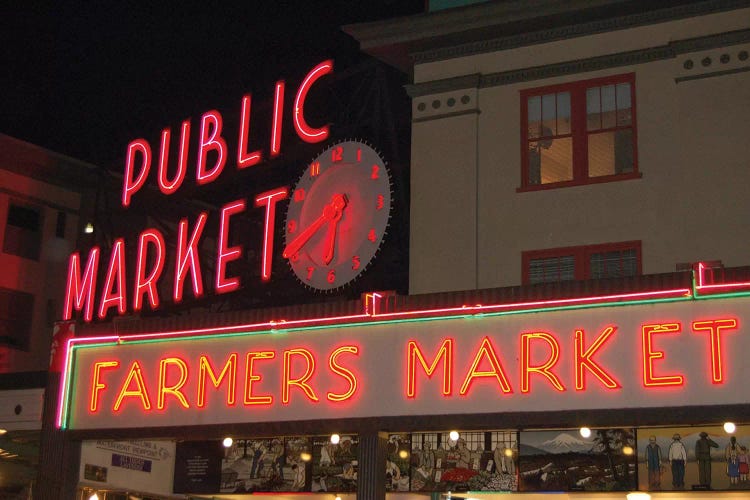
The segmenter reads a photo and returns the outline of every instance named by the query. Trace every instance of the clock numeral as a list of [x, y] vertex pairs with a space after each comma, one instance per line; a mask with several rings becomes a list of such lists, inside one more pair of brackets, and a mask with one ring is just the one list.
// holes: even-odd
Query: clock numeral
[[338, 162], [343, 160], [343, 147], [341, 146], [337, 146], [332, 149], [332, 162]]
[[297, 224], [296, 220], [293, 220], [293, 219], [288, 221], [287, 226], [287, 231], [290, 235], [291, 234], [295, 233], [297, 228]]
[[297, 188], [299, 189], [295, 190], [293, 198], [295, 202], [300, 202], [304, 200], [306, 194], [304, 189], [302, 188]]
[[299, 254], [300, 253], [296, 252], [290, 257], [290, 261], [293, 262], [293, 263], [298, 261], [299, 259]]
[[367, 238], [372, 242], [375, 242], [377, 238], [376, 235], [374, 228], [369, 230]]
[[321, 162], [317, 161], [310, 164], [310, 176], [313, 177], [319, 175], [320, 171], [320, 163]]
[[375, 165], [372, 165], [371, 175], [371, 179], [373, 179], [374, 180], [379, 178], [379, 167], [377, 164], [373, 164]]
[[362, 152], [361, 148], [358, 148], [357, 151], [357, 162], [361, 162]]
[[311, 266], [307, 268], [307, 280], [311, 280], [312, 278], [313, 273], [315, 269], [316, 268]]
[[376, 208], [376, 210], [380, 210], [383, 209], [384, 205], [384, 197], [382, 194], [378, 194], [380, 195], [377, 195]]
[[335, 270], [332, 269], [328, 271], [327, 278], [328, 283], [333, 284], [335, 281]]
[[360, 258], [358, 255], [356, 255], [352, 257], [352, 270], [356, 270], [359, 269], [360, 265], [361, 265]]

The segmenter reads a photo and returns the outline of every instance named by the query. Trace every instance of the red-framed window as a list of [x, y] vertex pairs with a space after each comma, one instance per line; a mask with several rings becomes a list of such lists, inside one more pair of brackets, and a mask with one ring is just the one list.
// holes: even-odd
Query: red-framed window
[[637, 165], [635, 97], [635, 73], [625, 74], [521, 91], [521, 123], [522, 179], [520, 190], [532, 190], [626, 179], [639, 177]]
[[641, 275], [641, 241], [636, 241], [623, 242], [529, 251], [522, 252], [522, 281], [524, 285], [557, 282], [569, 280], [600, 279]]

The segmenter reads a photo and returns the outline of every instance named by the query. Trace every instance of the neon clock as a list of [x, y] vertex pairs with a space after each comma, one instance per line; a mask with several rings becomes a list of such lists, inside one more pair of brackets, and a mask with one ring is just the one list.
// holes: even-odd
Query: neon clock
[[331, 291], [349, 284], [361, 274], [373, 260], [382, 242], [389, 220], [392, 202], [390, 176], [385, 163], [377, 151], [364, 142], [350, 140], [334, 144], [311, 162], [295, 186], [288, 208], [285, 229], [285, 247], [282, 254], [299, 280], [310, 288], [321, 291]]

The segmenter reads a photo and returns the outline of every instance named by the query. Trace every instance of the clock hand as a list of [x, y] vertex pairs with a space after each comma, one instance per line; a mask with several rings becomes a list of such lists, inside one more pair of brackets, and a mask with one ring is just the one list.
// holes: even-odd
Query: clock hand
[[286, 246], [282, 253], [283, 258], [289, 258], [299, 251], [307, 242], [326, 222], [332, 220], [338, 212], [340, 214], [347, 202], [346, 196], [342, 194], [335, 194], [331, 202], [323, 207], [323, 211], [320, 217], [304, 230], [291, 242]]
[[343, 210], [338, 210], [333, 219], [329, 222], [326, 240], [327, 241], [326, 246], [327, 250], [323, 258], [324, 263], [327, 265], [330, 263], [333, 258], [335, 247], [335, 240], [337, 225], [343, 214]]

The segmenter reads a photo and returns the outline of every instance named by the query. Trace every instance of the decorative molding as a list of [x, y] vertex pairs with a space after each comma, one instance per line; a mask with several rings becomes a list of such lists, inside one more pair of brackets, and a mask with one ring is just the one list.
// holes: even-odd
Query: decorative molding
[[558, 27], [499, 38], [470, 42], [448, 47], [440, 47], [423, 51], [415, 51], [410, 54], [414, 64], [420, 64], [496, 51], [499, 51], [588, 35], [637, 27], [742, 8], [750, 7], [750, 0], [707, 0], [709, 1], [676, 6], [652, 11]]
[[739, 73], [746, 72], [750, 71], [750, 66], [747, 67], [737, 68], [696, 75], [693, 75], [675, 78], [675, 83], [679, 84], [680, 83], [693, 80], [722, 76], [726, 75]]
[[750, 41], [750, 29], [746, 29], [719, 34], [674, 41], [666, 45], [655, 47], [546, 65], [481, 75], [471, 75], [409, 85], [406, 92], [412, 97], [416, 97], [472, 87], [473, 80], [478, 77], [478, 88], [485, 88], [536, 80], [646, 63], [660, 60], [673, 59], [678, 55], [700, 50], [706, 50], [740, 44]]

